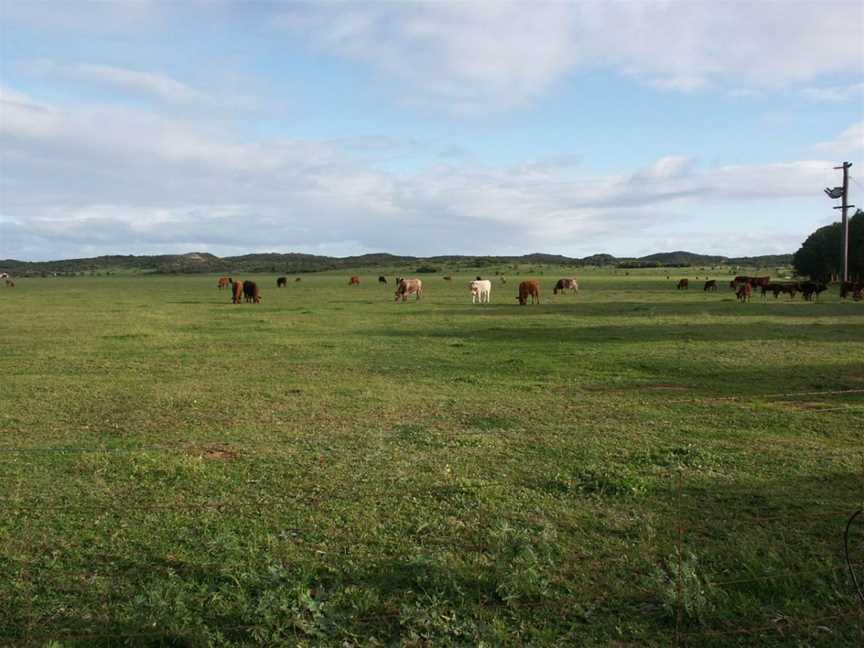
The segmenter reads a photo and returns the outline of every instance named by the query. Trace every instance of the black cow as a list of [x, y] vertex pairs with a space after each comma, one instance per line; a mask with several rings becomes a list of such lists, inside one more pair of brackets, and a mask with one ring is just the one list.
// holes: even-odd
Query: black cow
[[806, 301], [813, 301], [814, 295], [818, 302], [818, 295], [827, 289], [826, 284], [819, 282], [808, 281], [800, 284], [800, 289]]
[[261, 303], [260, 291], [256, 283], [252, 281], [243, 281], [243, 294], [247, 303]]

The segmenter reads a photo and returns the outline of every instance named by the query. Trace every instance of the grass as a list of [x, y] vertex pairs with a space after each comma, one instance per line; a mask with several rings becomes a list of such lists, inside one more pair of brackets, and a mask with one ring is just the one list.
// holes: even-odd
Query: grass
[[[676, 291], [664, 274], [580, 272], [580, 294], [552, 297], [555, 270], [545, 268], [542, 306], [517, 306], [515, 276], [493, 286], [492, 305], [472, 307], [466, 284], [478, 271], [464, 271], [451, 282], [427, 276], [423, 301], [393, 304], [393, 287], [377, 285], [378, 272], [310, 275], [277, 291], [274, 275], [254, 277], [264, 289], [262, 305], [232, 305], [213, 277], [120, 277], [22, 280], [2, 294], [0, 430], [0, 644], [70, 646], [251, 646], [672, 646], [858, 646], [864, 639], [864, 622], [843, 559], [843, 525], [864, 499], [864, 307], [825, 293], [817, 304], [782, 298], [739, 305], [731, 292]], [[864, 564], [864, 529], [852, 537], [855, 562]], [[348, 274], [362, 274], [361, 287], [347, 287]]]

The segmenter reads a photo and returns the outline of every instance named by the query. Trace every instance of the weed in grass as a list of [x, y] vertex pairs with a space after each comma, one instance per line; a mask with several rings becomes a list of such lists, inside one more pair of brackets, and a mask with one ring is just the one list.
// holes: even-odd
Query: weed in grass
[[708, 623], [715, 614], [723, 596], [722, 590], [712, 586], [702, 572], [697, 556], [691, 552], [681, 552], [677, 550], [654, 569], [652, 577], [663, 609], [670, 619], [676, 619], [680, 611], [688, 621], [703, 625]]

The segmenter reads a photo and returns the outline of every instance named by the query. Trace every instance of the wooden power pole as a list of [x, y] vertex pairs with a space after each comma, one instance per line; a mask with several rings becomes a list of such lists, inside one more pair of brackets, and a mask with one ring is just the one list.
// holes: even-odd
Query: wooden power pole
[[833, 208], [842, 210], [841, 232], [842, 260], [842, 282], [848, 282], [848, 223], [847, 212], [849, 208], [855, 205], [848, 205], [848, 170], [853, 164], [847, 161], [843, 163], [841, 167], [833, 167], [837, 170], [843, 169], [842, 202], [841, 206]]

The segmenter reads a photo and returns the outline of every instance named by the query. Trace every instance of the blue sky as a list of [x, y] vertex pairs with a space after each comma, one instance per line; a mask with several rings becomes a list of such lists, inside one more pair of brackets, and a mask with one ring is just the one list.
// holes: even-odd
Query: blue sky
[[812, 230], [838, 216], [820, 190], [838, 183], [837, 162], [852, 160], [851, 202], [864, 202], [864, 6], [859, 2], [414, 2], [230, 2], [226, 0], [78, 2], [0, 0], [0, 258], [43, 259], [134, 253], [297, 251], [342, 255], [380, 251], [408, 254], [518, 254], [539, 251], [580, 256], [602, 251], [624, 256], [679, 249], [731, 255], [792, 252]]

